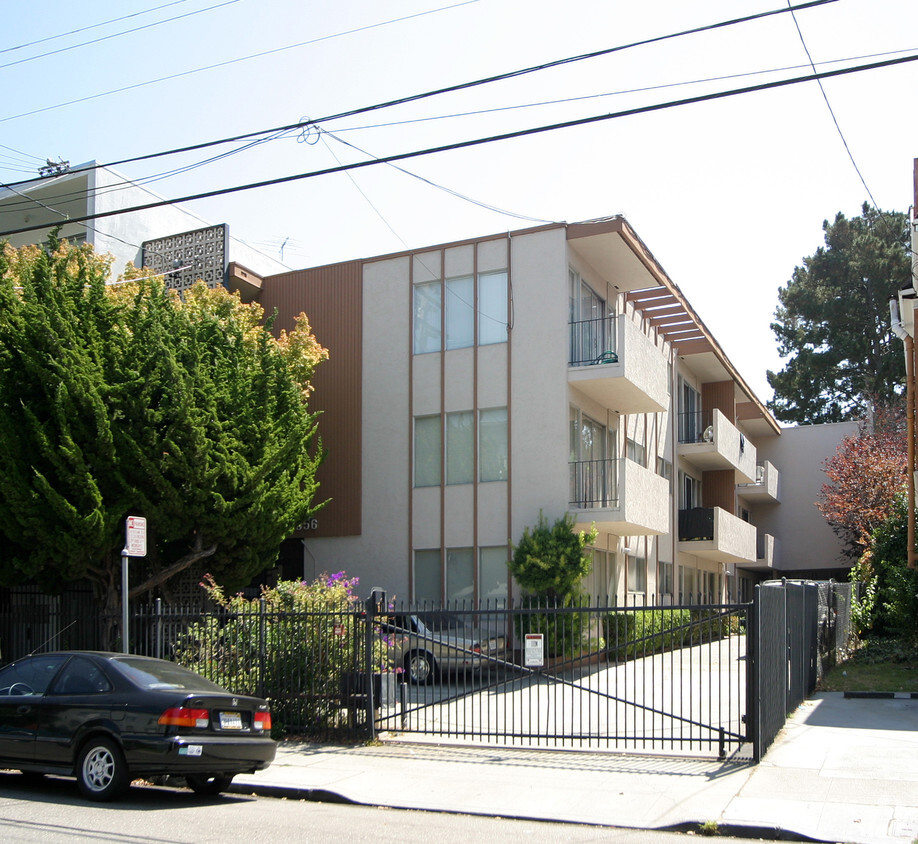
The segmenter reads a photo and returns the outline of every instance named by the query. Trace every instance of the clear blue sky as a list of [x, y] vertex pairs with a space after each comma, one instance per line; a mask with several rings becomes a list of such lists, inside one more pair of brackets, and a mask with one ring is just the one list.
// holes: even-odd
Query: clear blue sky
[[[648, 0], [638, 3], [615, 0], [473, 0], [452, 5], [446, 0], [304, 2], [298, 0], [142, 0], [26, 3], [3, 0], [0, 64], [4, 95], [0, 111], [0, 182], [25, 179], [46, 159], [110, 161], [327, 115], [503, 72], [782, 7], [787, 0]], [[404, 162], [404, 169], [481, 203], [539, 220], [579, 220], [624, 213], [762, 399], [770, 398], [764, 370], [781, 368], [770, 327], [780, 287], [800, 262], [822, 244], [822, 221], [840, 211], [854, 216], [868, 197], [816, 83], [810, 83], [639, 115]], [[228, 157], [149, 183], [166, 198], [364, 159], [344, 141], [379, 156], [689, 97], [809, 72], [807, 54], [791, 15], [782, 16], [662, 42], [480, 88], [324, 124], [330, 135], [305, 139], [292, 133], [244, 151], [238, 145], [118, 167], [132, 180], [156, 176], [234, 150]], [[265, 251], [298, 268], [527, 226], [529, 221], [497, 213], [384, 165], [192, 204], [196, 212]], [[918, 117], [912, 101], [918, 86], [918, 62], [827, 80], [823, 86], [849, 148], [880, 208], [906, 211], [912, 203], [912, 159], [918, 155]], [[918, 53], [918, 8], [913, 0], [841, 0], [796, 14], [805, 44], [820, 70]]]

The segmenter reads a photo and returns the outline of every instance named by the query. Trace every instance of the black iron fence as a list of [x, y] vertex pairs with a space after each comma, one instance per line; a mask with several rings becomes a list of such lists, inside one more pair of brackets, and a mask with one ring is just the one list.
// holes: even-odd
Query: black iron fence
[[[383, 731], [510, 745], [658, 750], [724, 756], [728, 750], [749, 742], [760, 760], [790, 713], [816, 686], [817, 680], [850, 643], [851, 584], [776, 581], [757, 586], [752, 604], [623, 606], [612, 601], [566, 607], [521, 603], [478, 606], [391, 605], [375, 594], [370, 601], [283, 611], [260, 602], [203, 612], [157, 603], [133, 610], [130, 620], [130, 650], [183, 663], [231, 690], [270, 698], [275, 724], [287, 734], [327, 740], [364, 738]], [[0, 593], [0, 646], [4, 663], [31, 651], [100, 647], [105, 626], [88, 608], [86, 596], [43, 600], [27, 592], [17, 597]]]
[[851, 645], [853, 634], [850, 609], [854, 593], [853, 584], [845, 583], [780, 580], [766, 582], [755, 587], [749, 645], [751, 663], [749, 695], [750, 703], [750, 736], [756, 761], [760, 760], [783, 726], [788, 715], [815, 690], [819, 678]]

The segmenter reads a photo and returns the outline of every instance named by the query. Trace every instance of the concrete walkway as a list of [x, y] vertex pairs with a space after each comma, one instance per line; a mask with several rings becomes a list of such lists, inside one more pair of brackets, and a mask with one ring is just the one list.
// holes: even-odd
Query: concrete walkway
[[351, 747], [285, 743], [279, 746], [276, 762], [266, 771], [234, 780], [234, 791], [412, 809], [570, 822], [647, 829], [693, 829], [713, 820], [728, 834], [754, 837], [846, 842], [904, 842], [918, 841], [918, 699], [846, 699], [840, 692], [815, 695], [795, 712], [759, 766], [742, 752], [722, 762], [657, 755], [649, 756], [458, 745], [433, 745], [384, 736], [381, 745]]

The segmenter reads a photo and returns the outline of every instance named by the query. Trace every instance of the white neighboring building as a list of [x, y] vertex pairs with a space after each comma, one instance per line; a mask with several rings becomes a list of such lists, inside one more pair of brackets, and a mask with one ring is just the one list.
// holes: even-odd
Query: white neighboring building
[[[176, 276], [177, 287], [186, 286], [195, 278], [205, 278], [210, 283], [226, 283], [232, 288], [239, 286], [257, 287], [258, 277], [287, 270], [286, 265], [231, 237], [225, 225], [215, 226], [180, 206], [167, 204], [141, 211], [100, 217], [80, 224], [66, 221], [126, 208], [162, 202], [164, 198], [111, 169], [90, 161], [63, 173], [0, 189], [0, 233], [45, 224], [45, 228], [0, 237], [15, 246], [43, 242], [53, 227], [61, 225], [61, 236], [74, 242], [89, 242], [97, 253], [113, 255], [113, 276], [117, 277], [128, 263], [154, 266], [157, 272], [185, 267]], [[237, 267], [243, 271], [242, 279], [236, 282]]]
[[[782, 448], [786, 434], [744, 381], [681, 293], [623, 217], [583, 223], [556, 224], [265, 278], [258, 299], [268, 312], [279, 311], [276, 328], [292, 328], [294, 315], [304, 310], [331, 359], [317, 371], [312, 406], [325, 412], [319, 427], [329, 456], [320, 470], [322, 496], [332, 499], [288, 548], [293, 569], [308, 576], [342, 569], [399, 597], [425, 600], [500, 599], [514, 594], [505, 569], [509, 548], [543, 514], [551, 521], [569, 511], [580, 528], [598, 527], [588, 592], [639, 601], [713, 601], [749, 598], [756, 580], [838, 567], [838, 547], [810, 498], [815, 464], [832, 454], [845, 429], [831, 427], [806, 445], [807, 461]], [[795, 511], [793, 520], [775, 516], [786, 507]]]

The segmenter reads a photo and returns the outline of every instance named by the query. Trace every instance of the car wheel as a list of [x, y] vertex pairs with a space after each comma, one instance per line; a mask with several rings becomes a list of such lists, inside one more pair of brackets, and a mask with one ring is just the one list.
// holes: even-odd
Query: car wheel
[[405, 670], [411, 683], [417, 685], [423, 685], [432, 682], [436, 668], [436, 664], [433, 658], [428, 652], [422, 651], [414, 651], [407, 656], [405, 662]]
[[76, 770], [78, 785], [82, 794], [90, 799], [100, 801], [112, 800], [128, 788], [130, 781], [127, 765], [120, 749], [113, 739], [102, 737], [95, 737], [87, 741], [80, 752]]
[[227, 789], [232, 781], [234, 775], [186, 775], [186, 783], [195, 793], [205, 795], [214, 795], [219, 794]]

